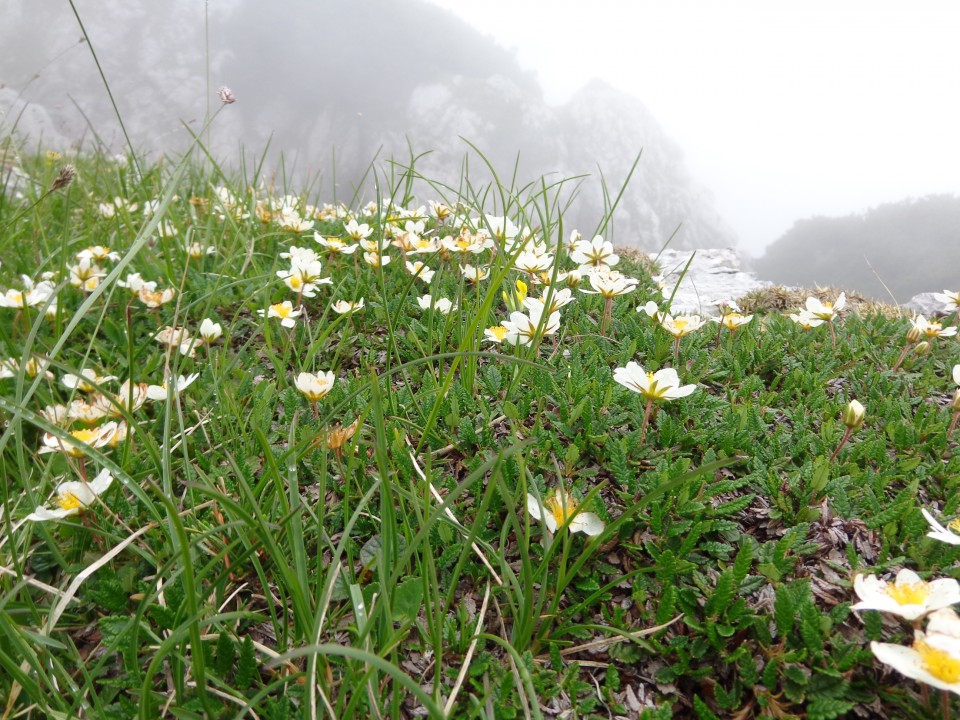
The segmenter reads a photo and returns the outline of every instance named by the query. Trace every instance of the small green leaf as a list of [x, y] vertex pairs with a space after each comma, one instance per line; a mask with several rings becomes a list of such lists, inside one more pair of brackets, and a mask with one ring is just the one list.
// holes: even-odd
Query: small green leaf
[[412, 577], [401, 583], [393, 593], [393, 610], [395, 618], [410, 623], [415, 622], [423, 603], [423, 583], [419, 577]]

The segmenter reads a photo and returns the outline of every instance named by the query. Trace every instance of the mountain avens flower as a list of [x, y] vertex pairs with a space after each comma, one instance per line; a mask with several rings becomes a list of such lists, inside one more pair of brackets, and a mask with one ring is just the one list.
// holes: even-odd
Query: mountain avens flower
[[295, 380], [295, 385], [297, 389], [307, 397], [307, 399], [314, 403], [325, 397], [333, 387], [336, 378], [332, 371], [315, 374], [304, 372], [299, 373]]
[[852, 610], [875, 610], [891, 613], [912, 621], [934, 611], [960, 603], [960, 583], [952, 578], [941, 578], [928, 582], [924, 581], [914, 571], [907, 569], [901, 569], [892, 583], [872, 575], [856, 574], [853, 587], [860, 601], [852, 606]]
[[561, 488], [557, 488], [546, 500], [542, 505], [533, 494], [527, 493], [527, 506], [528, 512], [534, 519], [542, 521], [553, 534], [558, 528], [566, 527], [572, 532], [582, 532], [592, 537], [601, 534], [605, 527], [604, 523], [595, 513], [578, 511], [578, 502], [572, 495]]
[[35, 511], [25, 518], [32, 521], [40, 521], [59, 520], [69, 516], [78, 514], [93, 504], [98, 496], [103, 494], [109, 487], [113, 481], [113, 477], [107, 469], [103, 469], [94, 479], [88, 482], [74, 481], [65, 482], [58, 485], [52, 509], [46, 505], [37, 507]]
[[880, 661], [892, 667], [903, 675], [939, 689], [960, 694], [960, 619], [952, 609], [942, 609], [931, 614], [925, 633], [916, 630], [914, 644], [910, 647], [886, 643], [871, 642], [871, 650]]
[[931, 531], [927, 533], [927, 537], [952, 545], [960, 545], [960, 517], [948, 522], [946, 526], [941, 525], [926, 508], [922, 508], [921, 513], [931, 527]]
[[678, 374], [673, 368], [664, 368], [654, 373], [645, 371], [638, 363], [631, 361], [624, 367], [615, 369], [613, 375], [616, 382], [644, 396], [647, 400], [641, 428], [641, 443], [644, 439], [654, 403], [661, 400], [673, 400], [688, 396], [696, 390], [696, 384], [690, 384], [681, 386]]

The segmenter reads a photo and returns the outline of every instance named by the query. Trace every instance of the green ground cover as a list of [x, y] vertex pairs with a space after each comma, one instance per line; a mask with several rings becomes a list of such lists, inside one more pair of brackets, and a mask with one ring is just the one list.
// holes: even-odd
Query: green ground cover
[[[941, 712], [940, 697], [876, 661], [869, 641], [910, 644], [912, 624], [872, 610], [852, 611], [854, 577], [914, 569], [924, 578], [955, 576], [959, 549], [929, 538], [923, 508], [945, 523], [958, 512], [958, 463], [950, 437], [957, 339], [929, 333], [928, 353], [904, 343], [910, 320], [879, 313], [841, 311], [810, 329], [778, 312], [758, 313], [733, 331], [713, 321], [678, 338], [698, 322], [659, 315], [668, 306], [648, 264], [625, 252], [608, 275], [582, 266], [614, 262], [603, 242], [575, 244], [563, 222], [562, 187], [537, 184], [445, 187], [423, 181], [411, 167], [379, 179], [379, 196], [347, 202], [291, 193], [276, 177], [228, 177], [198, 159], [142, 168], [104, 156], [72, 157], [78, 175], [52, 192], [66, 160], [41, 155], [21, 161], [30, 178], [21, 200], [0, 196], [0, 292], [0, 472], [0, 698], [3, 717], [369, 717], [922, 718]], [[847, 410], [853, 399], [866, 407], [861, 425]]]

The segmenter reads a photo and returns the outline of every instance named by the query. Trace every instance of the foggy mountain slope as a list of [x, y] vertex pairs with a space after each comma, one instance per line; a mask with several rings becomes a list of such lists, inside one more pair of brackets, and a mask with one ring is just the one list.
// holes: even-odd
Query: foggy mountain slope
[[[321, 4], [305, 0], [291, 0], [281, 5], [234, 0], [210, 4], [210, 90], [226, 83], [239, 100], [219, 114], [209, 136], [210, 150], [228, 166], [235, 165], [241, 147], [252, 158], [269, 146], [268, 166], [276, 166], [281, 152], [296, 187], [308, 177], [321, 176], [313, 192], [347, 201], [372, 158], [407, 160], [410, 145], [416, 153], [430, 152], [417, 163], [419, 173], [457, 187], [468, 147], [461, 137], [476, 145], [508, 180], [518, 159], [520, 184], [548, 173], [552, 181], [589, 173], [565, 227], [593, 231], [604, 211], [598, 166], [615, 195], [639, 149], [644, 155], [607, 234], [619, 243], [657, 250], [681, 222], [673, 248], [722, 247], [735, 244], [735, 237], [714, 211], [712, 201], [685, 171], [681, 152], [639, 101], [599, 82], [590, 83], [561, 108], [547, 105], [534, 77], [520, 68], [513, 55], [448, 12], [418, 0], [333, 0]], [[136, 148], [176, 153], [190, 140], [183, 123], [198, 132], [208, 105], [203, 4], [190, 0], [149, 3], [144, 0], [78, 0], [79, 8]], [[80, 107], [98, 136], [115, 151], [124, 147], [119, 127], [69, 5], [0, 0], [0, 44], [24, 50], [0, 55], [0, 109], [9, 124], [27, 104], [17, 132], [35, 147], [42, 135], [44, 147], [82, 140], [91, 149], [94, 135], [74, 103]], [[485, 180], [481, 159], [470, 156], [470, 178], [475, 186]], [[369, 185], [360, 195], [366, 201], [375, 195]], [[331, 187], [335, 152], [337, 188]]]
[[761, 277], [785, 285], [834, 285], [852, 289], [885, 301], [890, 299], [884, 283], [901, 304], [918, 293], [955, 288], [957, 283], [956, 269], [960, 263], [960, 197], [948, 195], [932, 195], [927, 197], [880, 205], [863, 213], [839, 217], [815, 217], [796, 222], [792, 228], [768, 248], [764, 256], [754, 260], [752, 269]]

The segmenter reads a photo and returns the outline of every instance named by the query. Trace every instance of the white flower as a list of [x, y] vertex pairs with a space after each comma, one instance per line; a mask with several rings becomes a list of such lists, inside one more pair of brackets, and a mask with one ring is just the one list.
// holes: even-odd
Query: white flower
[[439, 298], [435, 299], [429, 294], [425, 294], [417, 299], [418, 304], [423, 310], [428, 310], [432, 307], [444, 314], [448, 314], [457, 308], [448, 298]]
[[860, 601], [851, 607], [855, 610], [876, 610], [895, 614], [911, 621], [939, 609], [960, 603], [960, 583], [951, 578], [941, 578], [926, 583], [916, 573], [908, 569], [901, 569], [897, 574], [894, 583], [882, 580], [875, 576], [855, 575], [853, 587]]
[[934, 298], [938, 301], [944, 303], [943, 310], [944, 312], [951, 313], [960, 310], [960, 292], [952, 292], [945, 289], [943, 293], [934, 293]]
[[696, 390], [696, 384], [690, 384], [681, 386], [677, 372], [672, 368], [663, 368], [655, 373], [647, 372], [636, 362], [630, 360], [625, 367], [614, 369], [614, 380], [627, 388], [643, 395], [650, 400], [673, 400], [688, 396]]
[[502, 343], [508, 334], [508, 330], [505, 326], [502, 325], [498, 326], [494, 326], [484, 329], [484, 339], [487, 341], [498, 344]]
[[658, 305], [655, 301], [651, 300], [643, 305], [636, 308], [636, 312], [643, 312], [659, 323], [664, 314], [660, 310]]
[[314, 262], [320, 262], [320, 257], [312, 248], [306, 247], [291, 246], [287, 251], [280, 253], [279, 257], [285, 259], [289, 259], [292, 266], [307, 266]]
[[960, 387], [960, 364], [955, 364], [952, 371], [952, 376], [955, 383]]
[[592, 294], [600, 294], [605, 298], [610, 298], [632, 292], [636, 289], [639, 280], [625, 276], [617, 270], [606, 271], [598, 270], [587, 274], [592, 290], [581, 288], [581, 292]]
[[713, 318], [713, 321], [717, 322], [725, 327], [729, 330], [733, 331], [744, 325], [748, 324], [753, 319], [753, 314], [745, 316], [736, 311], [723, 313], [720, 318]]
[[177, 349], [180, 353], [189, 357], [194, 357], [196, 340], [182, 327], [175, 327], [167, 326], [158, 332], [155, 338], [157, 341], [169, 347]]
[[960, 694], [960, 619], [952, 609], [942, 609], [931, 614], [926, 633], [916, 631], [914, 645], [910, 647], [871, 641], [871, 650], [880, 661], [892, 667], [905, 676], [925, 683], [936, 688]]
[[414, 262], [407, 261], [405, 264], [408, 272], [429, 285], [435, 275], [435, 271], [431, 269], [422, 262], [418, 261]]
[[86, 454], [86, 450], [81, 446], [84, 444], [92, 448], [99, 448], [104, 446], [117, 430], [117, 422], [110, 421], [99, 426], [92, 428], [86, 428], [70, 431], [64, 439], [49, 433], [45, 433], [42, 438], [42, 447], [38, 450], [38, 454], [42, 454], [54, 452], [62, 452], [71, 457], [81, 457]]
[[392, 258], [387, 255], [382, 255], [375, 251], [367, 251], [363, 253], [363, 258], [366, 263], [374, 267], [381, 267], [390, 263]]
[[609, 270], [619, 262], [619, 256], [615, 254], [612, 244], [601, 236], [596, 236], [590, 241], [580, 240], [574, 243], [570, 255], [571, 261], [580, 265], [579, 270], [585, 274], [593, 270]]
[[502, 325], [507, 331], [504, 341], [513, 345], [520, 344], [528, 347], [539, 337], [551, 336], [557, 333], [560, 327], [560, 312], [552, 312], [540, 328], [542, 315], [531, 312], [529, 316], [519, 311], [515, 311], [510, 314], [509, 320], [504, 321]]
[[548, 309], [544, 303], [545, 298], [537, 298], [527, 297], [522, 303], [532, 315], [542, 315], [545, 310], [549, 309], [550, 314], [555, 312], [573, 301], [572, 291], [568, 287], [548, 295], [551, 301]]
[[571, 532], [582, 532], [591, 536], [601, 535], [605, 527], [604, 523], [595, 513], [578, 511], [578, 503], [572, 495], [559, 488], [546, 500], [545, 506], [541, 504], [534, 495], [527, 493], [527, 508], [530, 515], [537, 520], [542, 521], [553, 534], [558, 528], [566, 526]]
[[302, 307], [294, 309], [290, 301], [284, 301], [284, 302], [272, 305], [266, 310], [261, 309], [257, 311], [261, 317], [274, 318], [279, 318], [283, 327], [292, 328], [296, 326], [296, 319], [304, 312]]
[[325, 237], [314, 231], [314, 238], [317, 243], [327, 248], [331, 253], [352, 254], [356, 251], [359, 246], [357, 243], [349, 244], [339, 238], [331, 237]]
[[95, 386], [102, 385], [110, 381], [119, 379], [115, 376], [100, 376], [94, 370], [88, 369], [82, 369], [79, 376], [71, 373], [64, 374], [61, 378], [62, 385], [70, 389], [76, 389], [82, 392], [91, 392], [95, 390]]
[[295, 378], [295, 387], [308, 398], [311, 402], [315, 402], [323, 398], [332, 388], [335, 382], [335, 376], [333, 372], [329, 371], [316, 374], [302, 372]]
[[358, 242], [367, 239], [374, 231], [366, 224], [358, 224], [354, 218], [349, 221], [344, 223], [344, 227], [345, 233], [349, 239]]
[[924, 507], [920, 510], [932, 529], [926, 536], [952, 545], [960, 545], [960, 535], [952, 530], [960, 530], [960, 519], [956, 519], [948, 523], [946, 527], [942, 526]]
[[489, 277], [490, 271], [488, 267], [476, 267], [470, 264], [460, 265], [460, 271], [464, 278], [470, 282], [477, 283]]
[[[168, 397], [169, 380], [160, 385], [149, 385], [146, 390], [147, 397], [152, 400], [164, 400]], [[194, 373], [187, 376], [181, 375], [178, 376], [175, 383], [172, 388], [174, 394], [179, 394], [195, 381], [199, 377], [199, 373]]]
[[534, 274], [548, 270], [553, 267], [554, 255], [547, 253], [540, 253], [530, 250], [524, 250], [518, 255], [514, 261], [514, 268], [523, 272]]
[[707, 322], [698, 315], [680, 315], [675, 317], [667, 314], [660, 319], [660, 325], [675, 338], [681, 338], [695, 331], [703, 326]]
[[108, 247], [98, 245], [89, 247], [77, 253], [76, 258], [80, 260], [86, 259], [92, 261], [104, 261], [109, 260], [114, 261], [119, 260], [120, 256], [119, 252], [111, 251]]
[[331, 305], [331, 307], [337, 314], [344, 314], [354, 312], [360, 310], [364, 307], [364, 299], [362, 297], [357, 301], [338, 300]]
[[157, 283], [154, 281], [144, 281], [139, 273], [131, 273], [127, 275], [125, 280], [117, 280], [117, 286], [129, 289], [133, 295], [138, 295], [141, 289], [144, 288], [151, 292], [156, 290]]
[[314, 227], [314, 221], [304, 219], [295, 208], [286, 205], [281, 207], [278, 213], [274, 216], [281, 229], [297, 232], [302, 232], [310, 230]]
[[837, 299], [834, 303], [825, 303], [816, 298], [811, 296], [807, 298], [805, 305], [806, 313], [824, 321], [830, 321], [835, 317], [837, 312], [845, 307], [845, 293], [841, 292]]
[[222, 336], [222, 326], [218, 323], [214, 323], [210, 318], [205, 318], [201, 323], [199, 329], [199, 333], [204, 343], [208, 345], [213, 343]]
[[791, 320], [806, 330], [816, 327], [826, 322], [826, 320], [815, 315], [810, 314], [806, 310], [802, 310], [798, 313], [793, 313], [789, 315]]
[[911, 321], [913, 326], [922, 334], [928, 338], [941, 337], [950, 337], [957, 334], [957, 327], [951, 327], [943, 328], [941, 323], [934, 321], [927, 321], [922, 315], [918, 315]]
[[51, 509], [46, 506], [40, 506], [25, 519], [33, 521], [39, 521], [58, 520], [79, 513], [94, 503], [97, 497], [105, 492], [114, 479], [108, 469], [103, 469], [94, 479], [88, 482], [68, 481], [57, 486], [56, 508]]
[[139, 289], [138, 294], [139, 299], [147, 308], [154, 309], [169, 302], [174, 298], [176, 291], [172, 288], [168, 288], [161, 290], [152, 290], [148, 288], [148, 284], [144, 283]]

